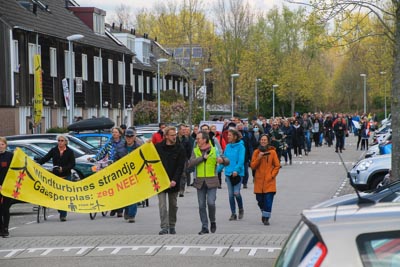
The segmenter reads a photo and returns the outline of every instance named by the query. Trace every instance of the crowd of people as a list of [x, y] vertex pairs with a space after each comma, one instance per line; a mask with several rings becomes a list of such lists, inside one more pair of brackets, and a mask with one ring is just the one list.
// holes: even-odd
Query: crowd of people
[[[216, 205], [217, 191], [222, 188], [222, 177], [225, 177], [231, 214], [227, 219], [231, 221], [241, 220], [244, 216], [244, 203], [240, 189], [246, 189], [249, 181], [249, 167], [252, 172], [255, 198], [261, 214], [261, 222], [265, 225], [270, 225], [274, 197], [277, 191], [276, 180], [282, 164], [291, 166], [293, 157], [307, 156], [312, 150], [312, 143], [316, 148], [325, 144], [329, 147], [334, 146], [335, 153], [342, 153], [345, 149], [345, 139], [351, 132], [358, 137], [357, 150], [361, 141], [361, 149], [368, 149], [369, 129], [375, 126], [368, 115], [361, 116], [338, 113], [334, 114], [328, 113], [305, 113], [287, 118], [264, 118], [263, 116], [253, 117], [251, 121], [243, 121], [235, 117], [229, 120], [215, 119], [222, 128], [218, 131], [217, 122], [192, 126], [181, 124], [176, 128], [164, 123], [159, 123], [159, 129], [149, 141], [154, 144], [170, 181], [170, 188], [158, 194], [158, 200], [160, 223], [160, 235], [176, 234], [178, 203], [178, 197], [184, 197], [185, 187], [192, 186], [196, 189], [201, 226], [199, 234], [215, 233], [217, 229], [216, 214]], [[112, 163], [138, 148], [143, 142], [136, 137], [135, 127], [113, 127], [111, 140], [101, 148], [94, 158], [88, 158], [89, 161], [97, 161], [105, 159]], [[68, 146], [68, 138], [61, 134], [57, 138], [58, 144], [37, 162], [42, 164], [52, 159], [54, 167], [52, 172], [62, 179], [71, 180], [71, 172], [76, 162], [72, 151]], [[9, 236], [8, 227], [10, 218], [9, 211], [12, 200], [0, 194], [0, 232], [3, 237]], [[2, 184], [13, 156], [7, 149], [7, 140], [0, 136], [0, 185]], [[137, 212], [137, 202], [129, 206], [111, 211], [110, 216], [124, 217], [129, 223], [134, 223]], [[67, 212], [59, 210], [61, 222], [66, 222]]]

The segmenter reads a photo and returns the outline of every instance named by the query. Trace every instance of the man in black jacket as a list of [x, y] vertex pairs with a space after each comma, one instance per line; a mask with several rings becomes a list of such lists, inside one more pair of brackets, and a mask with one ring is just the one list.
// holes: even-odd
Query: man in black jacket
[[[161, 225], [160, 235], [168, 234], [176, 234], [175, 228], [177, 211], [177, 198], [180, 187], [180, 182], [183, 171], [186, 158], [185, 150], [182, 145], [176, 142], [177, 137], [176, 128], [174, 127], [166, 127], [164, 131], [164, 140], [155, 146], [170, 180], [170, 188], [158, 194]], [[168, 204], [167, 201], [167, 193], [168, 195]]]

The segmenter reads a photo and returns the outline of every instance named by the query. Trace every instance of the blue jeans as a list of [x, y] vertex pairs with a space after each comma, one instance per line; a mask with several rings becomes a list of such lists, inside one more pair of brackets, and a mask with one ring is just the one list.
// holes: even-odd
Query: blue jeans
[[[205, 182], [204, 182], [202, 187], [200, 188], [202, 189], [197, 189], [197, 193], [200, 219], [202, 224], [202, 229], [208, 229], [208, 218], [209, 217], [210, 222], [212, 223], [216, 222], [216, 204], [215, 206], [217, 188], [208, 188]], [[207, 218], [207, 212], [206, 203], [208, 207], [208, 216]]]
[[[66, 217], [67, 215], [67, 211], [59, 210], [58, 211], [60, 215], [60, 219], [62, 217]], [[64, 179], [70, 181], [71, 181], [71, 174], [70, 176], [68, 176]]]
[[137, 213], [137, 206], [138, 206], [136, 202], [135, 204], [133, 204], [127, 207], [128, 209], [128, 216], [131, 217], [135, 217]]
[[271, 214], [274, 196], [275, 194], [275, 192], [271, 192], [267, 193], [256, 193], [256, 199], [258, 203], [258, 207], [259, 206], [262, 213], [262, 217], [269, 218], [271, 217]]
[[228, 190], [229, 200], [231, 211], [232, 214], [236, 214], [236, 209], [235, 198], [239, 209], [243, 209], [243, 201], [240, 192], [241, 186], [241, 182], [240, 182], [234, 186], [232, 184], [229, 178], [229, 176], [226, 176], [225, 182], [226, 182]]
[[309, 130], [305, 130], [304, 132], [306, 144], [305, 149], [308, 152], [312, 151], [311, 150], [311, 145], [310, 132]]
[[247, 185], [249, 176], [249, 172], [248, 170], [249, 166], [249, 162], [245, 162], [244, 165], [244, 175], [242, 179], [242, 183], [243, 185]]

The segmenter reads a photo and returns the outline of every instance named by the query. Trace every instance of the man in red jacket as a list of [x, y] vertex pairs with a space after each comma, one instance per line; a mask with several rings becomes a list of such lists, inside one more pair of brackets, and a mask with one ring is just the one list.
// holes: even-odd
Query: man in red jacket
[[159, 130], [155, 133], [152, 135], [152, 143], [155, 144], [156, 144], [162, 141], [163, 140], [164, 132], [165, 127], [166, 129], [166, 124], [162, 122], [160, 122], [159, 125]]

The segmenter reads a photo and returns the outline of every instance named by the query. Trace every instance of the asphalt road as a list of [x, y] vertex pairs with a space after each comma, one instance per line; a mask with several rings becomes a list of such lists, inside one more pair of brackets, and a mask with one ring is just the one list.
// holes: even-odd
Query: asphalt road
[[[12, 207], [12, 216], [10, 226], [10, 238], [0, 238], [0, 266], [111, 266], [123, 264], [130, 266], [181, 266], [258, 266], [271, 266], [290, 232], [298, 221], [302, 210], [331, 197], [353, 192], [347, 182], [345, 169], [338, 155], [331, 146], [315, 147], [308, 156], [293, 158], [293, 165], [283, 166], [278, 176], [278, 191], [275, 198], [270, 226], [264, 226], [261, 222], [261, 215], [256, 203], [251, 181], [248, 189], [242, 189], [245, 213], [244, 220], [229, 221], [230, 211], [225, 183], [217, 193], [217, 233], [198, 236], [201, 226], [198, 213], [197, 196], [194, 188], [188, 188], [184, 197], [178, 199], [178, 220], [176, 228], [177, 235], [158, 236], [159, 226], [158, 201], [156, 197], [151, 199], [149, 207], [139, 208], [135, 223], [128, 223], [121, 218], [97, 215], [96, 220], [90, 220], [89, 215], [69, 213], [66, 222], [59, 222], [57, 211], [50, 210], [48, 220], [37, 224], [32, 204], [17, 204]], [[355, 149], [355, 138], [351, 136], [346, 141], [346, 149], [341, 155], [348, 169], [363, 155]]]

